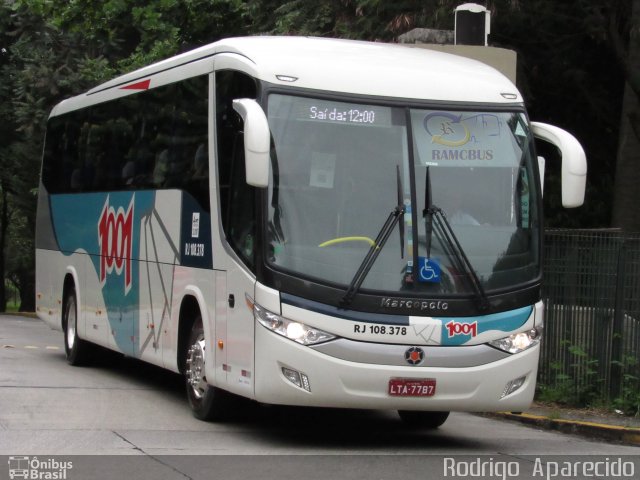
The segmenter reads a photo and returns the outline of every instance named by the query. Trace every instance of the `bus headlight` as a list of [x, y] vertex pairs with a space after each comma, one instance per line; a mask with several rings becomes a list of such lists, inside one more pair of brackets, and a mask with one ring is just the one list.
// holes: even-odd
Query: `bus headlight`
[[289, 320], [279, 315], [273, 313], [254, 303], [254, 316], [260, 323], [268, 329], [291, 340], [303, 345], [312, 345], [328, 341], [337, 337], [329, 333], [301, 323]]
[[512, 354], [519, 353], [536, 345], [540, 342], [542, 335], [542, 328], [534, 328], [524, 332], [520, 332], [500, 339], [488, 342], [491, 346]]

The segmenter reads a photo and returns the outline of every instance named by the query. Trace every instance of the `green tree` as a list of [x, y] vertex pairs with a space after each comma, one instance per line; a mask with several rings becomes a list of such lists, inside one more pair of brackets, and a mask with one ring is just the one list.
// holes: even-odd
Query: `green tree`
[[[611, 40], [616, 56], [623, 70], [625, 79], [625, 88], [620, 119], [620, 131], [616, 165], [613, 217], [613, 225], [629, 232], [640, 232], [640, 167], [640, 0], [632, 0], [630, 11], [621, 8], [609, 13], [609, 23], [608, 36]], [[628, 34], [628, 41], [625, 41], [625, 33]]]
[[[113, 72], [103, 60], [90, 58], [81, 54], [79, 35], [67, 35], [45, 17], [52, 3], [44, 1], [3, 1], [0, 5], [0, 99], [0, 114], [3, 119], [0, 126], [3, 141], [0, 145], [0, 274], [3, 279], [10, 278], [19, 290], [22, 301], [21, 309], [34, 310], [34, 246], [36, 199], [40, 159], [46, 119], [51, 106], [60, 100], [94, 83], [97, 78], [104, 78]], [[0, 284], [0, 310], [7, 306], [3, 280]]]
[[[638, 177], [639, 173], [637, 135], [637, 107], [623, 115], [628, 126], [620, 130], [620, 109], [624, 79], [637, 78], [640, 63], [629, 48], [629, 31], [637, 40], [637, 13], [631, 15], [630, 3], [637, 4], [639, 0], [620, 0], [613, 2], [602, 2], [595, 0], [570, 0], [563, 2], [548, 0], [489, 0], [484, 3], [492, 13], [490, 44], [516, 50], [519, 58], [518, 86], [525, 96], [532, 119], [556, 124], [570, 131], [582, 142], [587, 154], [589, 169], [586, 204], [578, 210], [567, 211], [561, 207], [559, 162], [554, 159], [556, 152], [541, 145], [541, 153], [549, 160], [544, 202], [548, 226], [565, 227], [605, 227], [611, 225], [614, 191], [615, 153], [618, 147], [619, 131], [621, 136], [616, 192], [616, 209], [640, 223]], [[315, 2], [292, 0], [269, 1], [249, 0], [249, 11], [258, 30], [270, 33], [339, 36], [372, 40], [393, 41], [398, 35], [416, 27], [453, 29], [453, 10], [463, 1], [437, 0], [430, 2], [410, 0], [391, 2], [380, 0], [322, 0]]]
[[398, 35], [416, 26], [438, 28], [453, 26], [452, 10], [459, 2], [448, 0], [440, 0], [429, 2], [414, 0], [401, 0], [392, 2], [381, 0], [320, 0], [313, 2], [302, 0], [248, 0], [248, 13], [255, 31], [264, 33], [306, 35], [388, 41], [392, 41]]
[[[3, 0], [0, 4], [0, 116], [0, 135], [3, 140], [0, 145], [0, 277], [11, 279], [21, 293], [22, 309], [34, 309], [34, 250], [33, 245], [39, 165], [47, 117], [51, 108], [62, 99], [79, 93], [116, 75], [190, 48], [196, 44], [209, 42], [225, 36], [245, 33], [245, 4], [240, 0], [164, 0], [153, 3], [125, 0], [110, 0], [105, 2], [53, 0]], [[0, 311], [6, 308], [5, 283], [0, 281]], [[7, 250], [11, 260], [5, 264]]]
[[574, 134], [585, 147], [589, 170], [585, 205], [577, 210], [566, 210], [561, 207], [559, 163], [552, 158], [555, 153], [540, 147], [541, 153], [551, 161], [547, 162], [549, 173], [545, 187], [545, 208], [548, 226], [569, 228], [576, 227], [606, 227], [610, 225], [613, 196], [613, 159], [617, 146], [622, 78], [622, 72], [612, 50], [612, 45], [606, 34], [608, 12], [603, 11], [599, 2], [584, 0], [574, 0], [562, 3], [540, 0], [499, 7], [492, 28], [492, 41], [499, 45], [515, 49], [519, 57], [518, 86], [525, 96], [529, 113], [533, 119], [558, 125]]
[[[36, 71], [24, 72], [24, 63], [19, 51], [28, 48], [27, 38], [22, 36], [25, 26], [31, 22], [37, 27], [41, 25], [33, 15], [26, 15], [12, 2], [3, 2], [0, 37], [2, 42], [2, 62], [0, 66], [0, 93], [2, 100], [0, 108], [3, 121], [0, 127], [3, 140], [0, 150], [0, 187], [1, 191], [0, 220], [0, 270], [3, 280], [7, 277], [7, 247], [11, 242], [11, 226], [14, 222], [32, 218], [35, 211], [35, 197], [32, 190], [37, 183], [37, 173], [39, 169], [38, 152], [41, 140], [31, 143], [40, 130], [34, 129], [33, 115], [41, 121], [44, 115], [44, 107], [37, 95], [32, 95], [22, 82], [26, 80], [43, 85], [43, 80], [31, 75]], [[4, 280], [0, 285], [0, 308], [6, 309], [6, 296]], [[32, 231], [25, 233], [27, 243], [33, 236]], [[27, 266], [32, 267], [32, 252]], [[43, 31], [42, 37], [48, 37], [47, 32]]]
[[[252, 33], [316, 35], [388, 41], [415, 27], [453, 29], [453, 9], [462, 1], [373, 0], [161, 0], [149, 3], [136, 0], [110, 0], [95, 2], [88, 0], [0, 0], [0, 128], [0, 266], [0, 275], [11, 278], [20, 289], [25, 305], [33, 287], [33, 234], [39, 165], [46, 120], [50, 108], [63, 98], [75, 95], [118, 74], [223, 37]], [[638, 210], [639, 153], [638, 99], [639, 85], [638, 32], [639, 0], [601, 2], [594, 0], [571, 0], [561, 3], [550, 0], [489, 0], [485, 3], [492, 12], [492, 44], [518, 50], [520, 63], [518, 85], [526, 97], [532, 118], [557, 124], [576, 134], [586, 148], [589, 164], [587, 203], [577, 214], [560, 209], [558, 178], [551, 161], [544, 206], [551, 225], [592, 227], [609, 225], [611, 218], [615, 161], [614, 154], [618, 146], [614, 224], [640, 231]], [[6, 304], [3, 283], [0, 287], [0, 309]], [[628, 83], [623, 113], [621, 109], [624, 80]], [[11, 259], [5, 264], [5, 251]]]
[[[6, 232], [8, 221], [8, 182], [2, 177], [10, 157], [9, 148], [14, 140], [13, 116], [9, 104], [6, 99], [10, 98], [11, 90], [11, 78], [9, 64], [9, 54], [7, 48], [10, 33], [12, 29], [11, 12], [7, 3], [3, 2], [0, 6], [0, 100], [0, 118], [4, 119], [0, 124], [0, 168], [0, 204], [0, 278], [4, 279], [5, 268], [4, 264], [5, 256], [3, 247], [6, 241]], [[6, 293], [4, 281], [0, 281], [0, 311], [4, 311], [6, 307]]]

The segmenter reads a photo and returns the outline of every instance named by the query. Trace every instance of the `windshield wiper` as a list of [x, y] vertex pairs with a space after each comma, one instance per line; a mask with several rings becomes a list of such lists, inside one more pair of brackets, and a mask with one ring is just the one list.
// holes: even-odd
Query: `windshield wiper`
[[433, 204], [431, 196], [431, 185], [429, 171], [429, 167], [427, 167], [425, 183], [425, 208], [423, 211], [423, 217], [425, 221], [427, 260], [430, 258], [431, 242], [433, 227], [435, 226], [436, 234], [440, 239], [444, 239], [444, 245], [448, 246], [451, 255], [455, 261], [455, 265], [458, 270], [464, 273], [474, 292], [477, 306], [480, 311], [489, 309], [489, 303], [484, 289], [476, 273], [449, 222], [444, 211], [440, 208]]
[[[402, 184], [400, 176], [400, 169], [397, 165], [397, 174], [398, 204], [390, 214], [378, 234], [355, 274], [344, 296], [340, 302], [340, 307], [344, 308], [350, 305], [376, 260], [379, 254], [392, 232], [395, 226], [405, 213], [405, 208], [402, 193]], [[404, 259], [404, 220], [400, 225], [401, 255]]]
[[430, 173], [429, 166], [426, 167], [425, 190], [425, 208], [423, 211], [423, 218], [425, 219], [426, 247], [426, 256], [428, 260], [431, 255], [431, 245], [433, 226], [433, 213], [432, 209], [433, 205], [432, 201]]
[[[405, 206], [404, 208], [403, 189], [401, 178], [400, 167], [398, 164], [396, 167], [397, 179], [397, 194], [398, 206], [402, 206], [402, 214], [404, 214]], [[405, 222], [403, 221], [398, 222], [400, 241], [401, 259], [404, 259], [404, 250], [405, 228]]]

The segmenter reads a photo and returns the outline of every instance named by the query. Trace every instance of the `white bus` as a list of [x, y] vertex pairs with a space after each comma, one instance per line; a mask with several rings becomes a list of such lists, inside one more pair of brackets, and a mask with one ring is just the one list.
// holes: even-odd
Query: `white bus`
[[573, 136], [555, 127], [529, 122], [520, 92], [501, 73], [479, 62], [443, 53], [384, 44], [312, 38], [254, 37], [227, 39], [129, 73], [54, 106], [49, 119], [44, 151], [37, 220], [37, 315], [63, 333], [68, 362], [74, 365], [88, 361], [96, 344], [183, 374], [193, 415], [204, 420], [224, 417], [233, 394], [268, 404], [398, 410], [403, 421], [437, 428], [451, 411], [521, 411], [530, 405], [534, 392], [543, 320], [540, 298], [542, 234], [541, 181], [533, 134], [556, 144], [562, 155], [564, 206], [582, 204], [586, 171], [584, 152]]

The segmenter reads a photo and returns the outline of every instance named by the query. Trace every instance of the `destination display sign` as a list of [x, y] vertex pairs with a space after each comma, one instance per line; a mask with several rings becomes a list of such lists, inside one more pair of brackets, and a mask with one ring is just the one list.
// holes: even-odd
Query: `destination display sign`
[[372, 126], [390, 126], [392, 122], [391, 108], [373, 105], [333, 101], [300, 97], [282, 97], [278, 100], [279, 95], [272, 95], [269, 106], [270, 110], [275, 106], [280, 107], [280, 101], [291, 108], [291, 116], [296, 120], [302, 120], [327, 123]]

